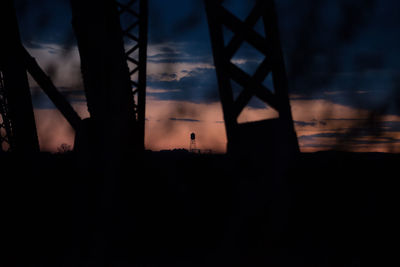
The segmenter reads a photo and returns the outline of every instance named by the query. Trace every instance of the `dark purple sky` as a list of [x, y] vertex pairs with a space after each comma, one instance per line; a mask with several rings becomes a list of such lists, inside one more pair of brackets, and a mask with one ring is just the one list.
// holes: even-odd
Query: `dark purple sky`
[[[298, 101], [321, 100], [351, 108], [365, 110], [378, 115], [400, 115], [400, 54], [397, 50], [400, 46], [400, 18], [397, 13], [400, 8], [400, 2], [387, 0], [276, 0], [282, 42], [290, 85], [291, 98]], [[201, 0], [149, 0], [149, 44], [148, 67], [158, 71], [149, 71], [148, 80], [148, 95], [152, 100], [181, 101], [196, 103], [214, 103], [219, 101], [215, 71], [212, 67], [212, 56], [207, 23], [203, 4]], [[68, 0], [15, 0], [23, 42], [28, 48], [47, 52], [47, 58], [59, 53], [58, 48], [66, 52], [63, 59], [67, 61], [75, 60], [68, 50], [75, 51], [75, 40], [71, 25], [71, 13]], [[84, 100], [79, 79], [79, 62], [74, 62], [76, 70], [64, 73], [64, 80], [78, 79], [76, 83], [69, 84], [60, 82], [59, 86], [71, 102]], [[263, 58], [249, 46], [244, 46], [234, 57], [235, 63], [250, 73]], [[225, 0], [225, 7], [243, 20], [252, 6], [252, 1], [236, 0]], [[46, 108], [53, 106], [41, 93], [36, 93], [34, 103], [36, 108]], [[45, 65], [53, 64], [50, 69], [57, 75], [57, 70], [62, 69], [60, 62], [53, 62], [38, 58]], [[253, 101], [249, 104], [254, 108], [264, 108], [261, 102]], [[299, 126], [306, 125], [311, 126], [309, 121], [298, 121]], [[256, 30], [262, 32], [262, 25], [257, 25]], [[232, 34], [227, 31], [225, 37], [230, 38]]]

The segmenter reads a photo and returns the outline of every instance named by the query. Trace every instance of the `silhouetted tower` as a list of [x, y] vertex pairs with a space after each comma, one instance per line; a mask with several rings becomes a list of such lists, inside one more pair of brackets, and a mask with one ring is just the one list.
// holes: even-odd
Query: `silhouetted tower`
[[[120, 154], [135, 151], [142, 151], [144, 147], [145, 95], [146, 79], [147, 16], [147, 1], [87, 0], [89, 1], [70, 0], [72, 11], [72, 22], [77, 40], [81, 62], [81, 67], [88, 109], [92, 123], [93, 132], [98, 135], [97, 146], [112, 143], [113, 152], [109, 151], [109, 155], [116, 153]], [[128, 27], [121, 29], [121, 21]], [[134, 9], [140, 4], [139, 13]], [[128, 37], [130, 41], [124, 41], [124, 36]], [[88, 140], [93, 141], [93, 137]]]
[[195, 133], [191, 133], [190, 136], [190, 150], [188, 151], [192, 152], [196, 152], [197, 150], [196, 144], [196, 140]]
[[[274, 153], [284, 151], [290, 154], [297, 153], [299, 149], [296, 134], [294, 130], [288, 94], [288, 84], [279, 36], [274, 0], [257, 0], [249, 15], [243, 22], [236, 17], [223, 6], [223, 1], [204, 0], [207, 14], [215, 67], [218, 79], [219, 91], [223, 110], [228, 142], [228, 153], [257, 152], [264, 153], [270, 151]], [[237, 118], [253, 96], [256, 96], [279, 113], [279, 118], [249, 123], [238, 124]], [[265, 56], [253, 75], [248, 74], [232, 62], [232, 58], [245, 42]], [[243, 88], [238, 97], [234, 99], [231, 83], [231, 79]], [[260, 19], [264, 27], [265, 37], [254, 30], [255, 25]], [[262, 84], [270, 74], [272, 77], [274, 92]], [[224, 40], [223, 25], [235, 35], [229, 40]]]
[[148, 27], [148, 0], [116, 0], [117, 2], [121, 25], [124, 39], [126, 59], [128, 64], [129, 72], [134, 100], [134, 108], [135, 118], [137, 121], [137, 137], [141, 147], [144, 149], [145, 127], [145, 115], [146, 93], [146, 77], [147, 55]]
[[6, 136], [5, 140], [9, 143], [14, 151], [21, 153], [31, 153], [39, 150], [38, 136], [37, 135], [30, 90], [23, 56], [21, 52], [22, 48], [13, 0], [0, 1], [0, 25], [2, 36], [0, 43], [0, 71], [2, 74], [2, 104], [2, 117]]
[[16, 15], [12, 0], [0, 1], [0, 27], [5, 27], [0, 44], [0, 106], [1, 122], [0, 126], [1, 134], [1, 149], [21, 153], [29, 153], [39, 151], [39, 146], [29, 85], [27, 77], [27, 71], [32, 77], [43, 90], [75, 130], [79, 128], [80, 122], [80, 118], [63, 96], [56, 88], [49, 77], [45, 74], [36, 61], [26, 50], [21, 43]]

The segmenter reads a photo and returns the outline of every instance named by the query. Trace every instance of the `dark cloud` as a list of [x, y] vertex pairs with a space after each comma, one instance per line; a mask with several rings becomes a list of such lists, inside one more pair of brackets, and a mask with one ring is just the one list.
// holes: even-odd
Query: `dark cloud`
[[178, 42], [182, 41], [186, 42], [189, 40], [196, 40], [208, 44], [209, 38], [206, 17], [203, 5], [202, 0], [183, 1], [181, 0], [171, 0], [167, 1], [163, 0], [152, 0], [150, 4], [149, 17], [149, 41], [152, 43], [162, 43], [170, 41]]
[[357, 118], [328, 118], [324, 120], [328, 121], [364, 121], [367, 119]]
[[42, 92], [38, 91], [34, 91], [33, 93], [32, 91], [32, 103], [34, 108], [37, 109], [56, 109], [55, 105], [52, 102], [47, 96], [47, 95]]
[[[353, 130], [351, 131], [356, 131], [364, 136], [370, 136], [371, 134], [371, 129], [370, 127], [366, 127], [365, 125], [369, 125], [370, 121], [370, 119], [363, 119], [355, 118], [351, 119], [347, 118], [342, 118], [344, 119], [325, 119], [325, 121], [337, 121], [350, 122], [352, 123], [350, 127], [345, 127], [334, 129], [335, 131], [339, 132], [348, 131]], [[379, 121], [378, 123], [374, 125], [374, 130], [380, 132], [400, 132], [400, 121]]]
[[[172, 40], [169, 42], [163, 43], [156, 49], [158, 50], [156, 54], [150, 55], [148, 57], [148, 62], [157, 63], [193, 63], [191, 62], [199, 63], [203, 63], [212, 64], [213, 62], [210, 44], [202, 42], [193, 42], [195, 41], [177, 43]], [[149, 45], [157, 45], [157, 43], [152, 43]]]
[[[177, 79], [163, 80], [158, 77], [151, 77], [148, 80], [148, 85], [153, 88], [162, 88], [166, 90], [166, 92], [162, 94], [154, 93], [147, 93], [159, 100], [179, 100], [197, 103], [210, 103], [219, 101], [219, 94], [215, 69], [209, 68], [197, 68], [190, 71], [186, 71], [186, 76], [177, 81]], [[248, 106], [254, 108], [265, 108], [266, 104], [254, 96], [249, 102]], [[244, 89], [239, 85], [232, 81], [231, 83], [235, 98]], [[171, 78], [171, 74], [166, 74], [165, 78]]]
[[[383, 111], [387, 114], [400, 114], [395, 101], [391, 96], [394, 85], [393, 80], [393, 75], [398, 75], [400, 57], [392, 52], [400, 43], [400, 39], [397, 35], [397, 27], [386, 27], [390, 23], [400, 25], [399, 20], [395, 18], [391, 9], [395, 9], [400, 4], [370, 0], [332, 1], [309, 0], [300, 2], [288, 0], [277, 1], [278, 13], [282, 41], [288, 68], [288, 74], [291, 92], [297, 95], [294, 99], [303, 100], [323, 99], [339, 104], [367, 110], [377, 110], [386, 105], [392, 107]], [[201, 101], [219, 101], [215, 83], [202, 82], [201, 77], [208, 79], [204, 72], [193, 73], [190, 79], [184, 79], [179, 82], [165, 84], [166, 88], [182, 88], [182, 93], [174, 93], [173, 97], [196, 102]], [[212, 62], [210, 45], [199, 39], [183, 47], [183, 52], [178, 53], [173, 49], [163, 50], [168, 56], [162, 54], [153, 56], [149, 61], [160, 63], [196, 62]], [[237, 65], [250, 74], [256, 69], [263, 56], [257, 53], [255, 49], [249, 45], [243, 45], [234, 56], [236, 60], [245, 59], [247, 63], [243, 64], [237, 61]], [[244, 18], [252, 3], [243, 4], [239, 1], [228, 1], [225, 6], [235, 14]], [[391, 42], [379, 43], [375, 41], [393, 35]], [[197, 23], [191, 30], [204, 33], [204, 29], [200, 30], [201, 23]], [[257, 108], [266, 107], [262, 103], [252, 101], [251, 106]], [[232, 82], [235, 96], [241, 89]], [[186, 35], [186, 30], [182, 30], [180, 38]], [[196, 90], [204, 90], [204, 94], [199, 94]], [[199, 14], [205, 11], [197, 10]], [[191, 79], [195, 84], [190, 85]], [[191, 90], [197, 93], [188, 93]]]
[[173, 53], [176, 51], [171, 48], [167, 46], [165, 46], [160, 49], [162, 51], [160, 52], [167, 53]]
[[[36, 46], [40, 43], [48, 43], [65, 45], [71, 41], [71, 37], [73, 32], [71, 22], [71, 12], [69, 4], [69, 0], [59, 0], [55, 1], [49, 0], [39, 0], [35, 1], [23, 0], [14, 0], [20, 29], [21, 37], [24, 43], [33, 48], [31, 45]], [[73, 38], [72, 42], [75, 43], [75, 39]]]
[[[400, 25], [400, 20], [393, 10], [398, 10], [400, 6], [399, 1], [354, 0], [324, 1], [316, 0], [296, 1], [285, 0], [277, 2], [281, 36], [287, 65], [291, 93], [299, 95], [301, 99], [327, 99], [338, 104], [375, 111], [383, 110], [385, 114], [400, 114], [397, 108], [398, 102], [393, 101], [393, 75], [400, 70], [400, 54], [396, 52], [400, 42], [400, 37], [397, 32]], [[323, 95], [324, 91], [333, 92], [344, 91], [335, 95]], [[382, 106], [392, 106], [384, 111]], [[363, 94], [357, 93], [361, 91], [367, 92]]]
[[354, 60], [355, 69], [360, 72], [363, 72], [373, 70], [379, 70], [383, 68], [384, 66], [384, 61], [382, 53], [376, 52], [373, 52], [369, 53], [363, 53], [355, 55]]
[[316, 126], [317, 124], [316, 122], [312, 122], [298, 121], [294, 121], [294, 124], [297, 126], [303, 127], [308, 126]]
[[382, 131], [389, 132], [400, 132], [400, 121], [384, 121], [386, 122], [382, 122]]
[[24, 44], [27, 48], [38, 49], [44, 48], [44, 45], [40, 43], [32, 42], [34, 41], [27, 39], [29, 40], [25, 40]]
[[[400, 8], [400, 1], [352, 0], [307, 0], [301, 1], [284, 0], [276, 2], [282, 43], [287, 67], [291, 93], [296, 94], [299, 100], [325, 99], [336, 103], [367, 110], [381, 110], [385, 114], [400, 114], [398, 107], [399, 98], [394, 96], [399, 83], [394, 77], [399, 77], [400, 67], [400, 55], [397, 51], [400, 44], [399, 30], [400, 22], [397, 12]], [[176, 47], [161, 46], [158, 54], [148, 56], [148, 61], [154, 63], [213, 63], [207, 22], [202, 1], [165, 0], [151, 0], [149, 17], [149, 44], [175, 43]], [[71, 13], [68, 0], [53, 1], [49, 0], [32, 1], [22, 0], [15, 0], [22, 38], [28, 47], [46, 49], [46, 43], [58, 44], [70, 48], [75, 42], [71, 25]], [[210, 102], [219, 101], [215, 70], [211, 69], [197, 69], [178, 81], [176, 74], [167, 71], [157, 79], [169, 79], [174, 81], [158, 81], [149, 77], [149, 86], [172, 91], [164, 94], [148, 93], [158, 99], [200, 102]], [[243, 45], [234, 58], [247, 60], [245, 64], [236, 63], [248, 73], [252, 73], [262, 58], [250, 45]], [[226, 0], [224, 5], [241, 19], [245, 18], [254, 1]], [[250, 106], [257, 108], [265, 108], [263, 103], [251, 100]], [[232, 83], [235, 96], [242, 89]]]
[[162, 80], [167, 79], [171, 79], [175, 80], [177, 79], [177, 75], [174, 73], [162, 73], [161, 72], [160, 77]]
[[169, 120], [173, 121], [177, 121], [192, 122], [202, 122], [199, 120], [194, 119], [182, 118], [169, 118]]
[[[148, 86], [155, 88], [162, 88], [166, 90], [170, 90], [170, 93], [158, 94], [154, 94], [155, 97], [161, 100], [178, 100], [189, 101], [197, 103], [204, 102], [214, 102], [219, 100], [217, 84], [215, 70], [213, 69], [202, 68], [198, 68], [187, 73], [187, 75], [179, 80], [170, 80], [166, 81], [152, 78], [148, 82]], [[181, 90], [177, 92], [176, 89]]]
[[[332, 145], [321, 144], [317, 143], [312, 143], [314, 144], [304, 144], [300, 147], [307, 148], [323, 148], [332, 149]], [[299, 139], [301, 139], [300, 137]]]
[[[400, 115], [400, 110], [398, 106], [400, 102], [396, 97], [396, 93], [394, 91], [392, 83], [388, 82], [386, 86], [382, 84], [380, 89], [376, 90], [368, 89], [362, 89], [363, 87], [356, 89], [350, 87], [343, 90], [325, 88], [327, 91], [323, 90], [310, 94], [302, 93], [293, 95], [289, 98], [292, 100], [326, 100], [336, 104], [347, 106], [358, 109], [361, 109], [373, 112], [377, 111], [381, 112], [381, 115]], [[363, 88], [369, 88], [367, 86]]]
[[[52, 102], [48, 97], [42, 90], [41, 88], [37, 87], [32, 87], [31, 90], [33, 107], [36, 109], [56, 109], [55, 105]], [[73, 103], [86, 103], [86, 100], [85, 95], [83, 90], [81, 90], [73, 88], [63, 87], [59, 87], [58, 89], [61, 94], [65, 97], [68, 102]]]
[[194, 63], [192, 62], [201, 63], [212, 63], [210, 57], [210, 60], [202, 58], [197, 58], [188, 56], [184, 57], [178, 56], [180, 57], [173, 57], [159, 56], [156, 58], [149, 58], [147, 62], [164, 64], [167, 63], [167, 64], [180, 63]]
[[153, 62], [158, 62], [159, 60], [166, 59], [173, 59], [178, 60], [182, 58], [183, 60], [184, 58], [184, 54], [179, 52], [171, 51], [172, 52], [164, 53], [160, 53], [152, 55], [148, 55], [147, 58]]
[[310, 135], [303, 136], [299, 137], [302, 139], [306, 139], [323, 138], [335, 138], [346, 137], [346, 133], [328, 132], [330, 133], [322, 133]]
[[[313, 142], [303, 145], [305, 147], [339, 147], [355, 145], [375, 145], [379, 144], [384, 145], [391, 145], [400, 144], [400, 139], [380, 135], [384, 132], [400, 132], [400, 121], [384, 121], [377, 127], [372, 128], [368, 127], [370, 122], [368, 119], [327, 119], [327, 121], [343, 121], [361, 123], [356, 125], [343, 128], [334, 129], [329, 132], [321, 133], [310, 135], [300, 136], [298, 140], [302, 141]], [[335, 141], [337, 145], [325, 145], [318, 139], [331, 139]]]

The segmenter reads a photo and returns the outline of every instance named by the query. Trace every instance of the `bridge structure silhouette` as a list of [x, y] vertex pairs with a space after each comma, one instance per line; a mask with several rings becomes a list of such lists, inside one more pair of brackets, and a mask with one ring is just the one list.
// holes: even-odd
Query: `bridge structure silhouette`
[[[191, 153], [184, 151], [151, 152], [144, 149], [146, 90], [146, 52], [147, 44], [149, 0], [71, 0], [72, 22], [81, 61], [81, 70], [90, 118], [82, 120], [52, 81], [22, 44], [13, 0], [1, 0], [0, 5], [0, 162], [2, 212], [4, 255], [0, 260], [0, 266], [25, 266], [365, 266], [379, 266], [392, 247], [387, 241], [397, 227], [389, 216], [396, 208], [398, 182], [395, 176], [399, 159], [398, 155], [358, 155], [333, 152], [300, 155], [289, 102], [288, 83], [278, 29], [277, 16], [273, 0], [245, 1], [255, 4], [244, 21], [231, 13], [223, 1], [203, 0], [209, 27], [210, 39], [227, 137], [227, 155]], [[76, 132], [74, 151], [63, 155], [40, 153], [27, 72], [36, 82]], [[238, 119], [252, 97], [257, 97], [278, 114], [277, 118], [241, 124]], [[264, 56], [252, 75], [239, 67], [232, 59], [245, 43]], [[242, 87], [239, 95], [234, 97], [232, 82]], [[234, 33], [230, 39], [225, 39], [224, 28]], [[255, 27], [261, 21], [264, 32], [255, 31]], [[267, 87], [265, 79], [273, 80]]]
[[[1, 106], [2, 150], [33, 152], [39, 150], [38, 141], [26, 72], [31, 75], [71, 125], [77, 133], [76, 145], [82, 146], [84, 151], [111, 140], [119, 148], [115, 153], [127, 152], [124, 147], [139, 153], [144, 150], [146, 91], [146, 63], [148, 31], [148, 0], [88, 1], [79, 1], [71, 0], [72, 22], [80, 54], [82, 74], [90, 119], [83, 123], [77, 114], [37, 63], [29, 54], [23, 46], [19, 35], [18, 23], [12, 1], [2, 1], [2, 25], [11, 25], [9, 35], [1, 41]], [[212, 47], [218, 80], [220, 99], [222, 104], [228, 143], [228, 153], [242, 152], [247, 148], [264, 150], [275, 149], [298, 151], [298, 144], [294, 130], [288, 94], [288, 85], [280, 42], [274, 1], [255, 1], [254, 7], [246, 19], [241, 21], [225, 8], [222, 1], [204, 1], [209, 25]], [[279, 118], [255, 123], [239, 124], [237, 118], [254, 95], [279, 112]], [[231, 62], [232, 58], [244, 43], [248, 43], [265, 56], [255, 73], [251, 76]], [[235, 100], [233, 96], [231, 79], [244, 88]], [[223, 25], [234, 33], [232, 40], [224, 40], [222, 29]], [[265, 37], [255, 31], [254, 26], [260, 20], [264, 23]], [[262, 83], [270, 74], [274, 88], [266, 88]], [[263, 145], [252, 143], [252, 136], [265, 137], [258, 140], [267, 140]], [[268, 144], [278, 143], [271, 139], [281, 138], [279, 144], [288, 147], [272, 148]], [[97, 139], [98, 144], [87, 145]], [[89, 133], [97, 138], [88, 137]], [[223, 42], [229, 41], [226, 47]]]

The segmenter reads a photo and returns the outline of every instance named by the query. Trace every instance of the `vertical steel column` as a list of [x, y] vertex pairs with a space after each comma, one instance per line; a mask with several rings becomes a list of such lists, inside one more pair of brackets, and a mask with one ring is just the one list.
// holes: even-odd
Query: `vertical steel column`
[[1, 65], [0, 68], [0, 151], [12, 151], [13, 144], [12, 133], [11, 129], [12, 129], [10, 121], [8, 117], [8, 111], [7, 98], [5, 94], [4, 87], [3, 79], [3, 75], [1, 71]]
[[24, 154], [39, 151], [39, 146], [31, 97], [30, 88], [28, 82], [25, 64], [21, 53], [22, 48], [14, 4], [12, 0], [5, 0], [0, 2], [0, 27], [2, 34], [2, 38], [0, 41], [0, 61], [3, 83], [3, 104], [6, 103], [7, 107], [7, 119], [12, 127], [8, 132], [8, 134], [12, 133], [12, 136], [8, 136], [8, 140], [13, 140], [13, 151]]
[[145, 127], [146, 91], [146, 77], [147, 55], [148, 29], [148, 0], [116, 0], [118, 5], [120, 18], [125, 42], [125, 47], [126, 59], [128, 63], [133, 95], [135, 102], [134, 110], [137, 123], [137, 129], [138, 147], [144, 150]]
[[[279, 36], [274, 0], [257, 0], [248, 17], [243, 21], [237, 18], [223, 6], [223, 1], [204, 0], [208, 21], [214, 59], [217, 75], [227, 134], [228, 144], [228, 151], [239, 142], [241, 149], [250, 146], [251, 140], [255, 135], [255, 131], [274, 132], [269, 136], [278, 136], [283, 145], [292, 147], [293, 151], [298, 151], [297, 137], [294, 131], [288, 92], [288, 84]], [[279, 113], [279, 120], [267, 120], [261, 123], [245, 124], [239, 124], [237, 120], [240, 114], [254, 95]], [[253, 75], [248, 74], [232, 62], [232, 58], [245, 41], [265, 56]], [[238, 97], [234, 100], [231, 84], [231, 80], [241, 85], [243, 89]], [[224, 43], [223, 25], [235, 34], [225, 47]], [[263, 23], [266, 37], [264, 37], [254, 30], [255, 25], [260, 19]], [[270, 74], [272, 78], [274, 91], [266, 87], [263, 82]], [[276, 132], [287, 132], [280, 136]], [[290, 141], [284, 140], [287, 136]]]

